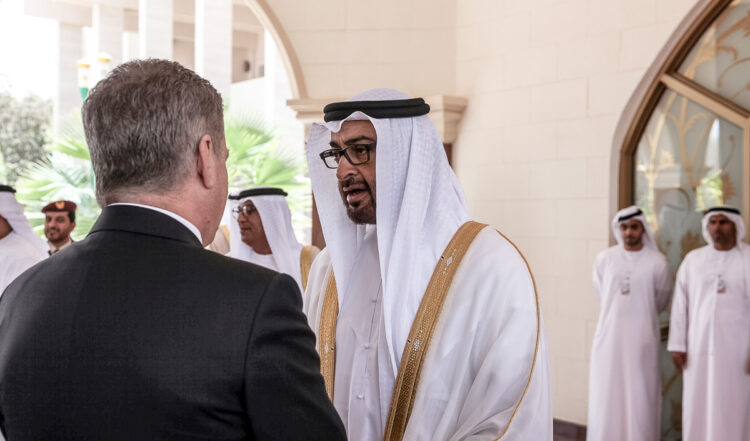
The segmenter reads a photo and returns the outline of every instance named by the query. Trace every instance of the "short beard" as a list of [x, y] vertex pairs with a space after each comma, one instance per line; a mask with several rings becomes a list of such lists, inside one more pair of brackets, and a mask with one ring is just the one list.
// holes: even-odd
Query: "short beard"
[[643, 242], [640, 240], [638, 240], [630, 238], [625, 238], [624, 241], [625, 244], [632, 247], [640, 245]]
[[732, 235], [717, 234], [714, 238], [713, 236], [712, 239], [715, 245], [719, 245], [723, 247], [726, 247], [730, 245], [734, 242], [734, 237], [730, 236]]
[[376, 211], [374, 205], [370, 205], [364, 208], [355, 209], [346, 204], [346, 209], [348, 217], [356, 224], [376, 224]]

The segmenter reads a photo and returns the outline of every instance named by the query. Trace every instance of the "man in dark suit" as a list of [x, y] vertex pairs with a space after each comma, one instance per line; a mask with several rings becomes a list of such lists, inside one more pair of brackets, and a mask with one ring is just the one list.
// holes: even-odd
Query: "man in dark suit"
[[83, 107], [84, 126], [95, 172], [97, 197], [104, 210], [87, 238], [31, 268], [10, 285], [0, 300], [0, 427], [9, 440], [345, 440], [344, 428], [325, 393], [312, 333], [301, 311], [301, 295], [293, 278], [202, 249], [215, 235], [227, 195], [226, 147], [224, 137], [221, 98], [211, 84], [177, 63], [154, 59], [129, 62], [116, 68], [92, 90]]

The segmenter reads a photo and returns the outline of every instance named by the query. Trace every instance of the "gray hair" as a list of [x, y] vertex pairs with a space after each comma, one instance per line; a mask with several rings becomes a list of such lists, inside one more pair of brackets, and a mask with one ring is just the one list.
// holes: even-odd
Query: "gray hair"
[[132, 192], [168, 192], [177, 188], [188, 177], [201, 138], [208, 133], [217, 147], [224, 138], [222, 98], [208, 81], [176, 62], [155, 59], [128, 61], [113, 69], [108, 76], [97, 84], [84, 102], [82, 113], [85, 132], [95, 175], [97, 199], [101, 205], [117, 202], [120, 196]]

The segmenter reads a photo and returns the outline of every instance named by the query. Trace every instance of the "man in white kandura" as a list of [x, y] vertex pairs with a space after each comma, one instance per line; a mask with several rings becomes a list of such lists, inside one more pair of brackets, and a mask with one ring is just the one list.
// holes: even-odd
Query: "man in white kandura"
[[24, 214], [23, 207], [14, 197], [15, 190], [8, 185], [0, 185], [0, 295], [13, 280], [27, 269], [47, 256], [47, 246], [41, 238], [34, 233]]
[[307, 147], [311, 181], [327, 246], [314, 262], [303, 306], [316, 336], [326, 388], [347, 429], [349, 439], [361, 441], [536, 440], [552, 440], [552, 422], [547, 351], [534, 282], [526, 262], [515, 246], [491, 227], [471, 221], [463, 191], [450, 166], [435, 127], [426, 115], [430, 108], [421, 98], [411, 99], [396, 90], [376, 89], [359, 94], [346, 102], [330, 104], [324, 108], [326, 125], [313, 124]]
[[732, 207], [721, 206], [707, 209], [702, 222], [703, 236], [708, 244], [687, 254], [678, 271], [672, 307], [668, 348], [677, 367], [683, 370], [683, 401], [682, 432], [684, 441], [750, 441], [750, 246], [742, 242], [746, 232], [745, 225], [739, 210]]
[[291, 213], [286, 199], [287, 193], [278, 188], [258, 187], [229, 196], [232, 217], [229, 227], [230, 256], [278, 271], [292, 276], [304, 292], [312, 262], [320, 250], [315, 246], [304, 246], [297, 241], [291, 222]]
[[661, 439], [661, 395], [659, 361], [659, 329], [658, 316], [667, 306], [672, 289], [672, 279], [666, 259], [659, 251], [649, 230], [646, 218], [638, 207], [632, 206], [619, 211], [612, 221], [612, 230], [618, 244], [601, 252], [597, 257], [593, 270], [593, 282], [601, 303], [600, 315], [591, 353], [587, 440], [592, 441], [657, 441]]

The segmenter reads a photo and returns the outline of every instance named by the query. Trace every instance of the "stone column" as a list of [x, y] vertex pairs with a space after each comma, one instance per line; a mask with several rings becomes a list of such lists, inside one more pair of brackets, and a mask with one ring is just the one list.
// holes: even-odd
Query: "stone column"
[[173, 5], [173, 0], [139, 0], [139, 28], [138, 32], [139, 36], [139, 55], [142, 59], [150, 57], [154, 58], [173, 59], [173, 18], [174, 14]]
[[55, 131], [59, 128], [60, 122], [69, 116], [75, 110], [80, 109], [82, 101], [78, 87], [78, 69], [77, 62], [83, 55], [83, 43], [82, 26], [58, 22], [57, 26], [58, 40], [58, 49], [55, 67], [57, 74], [57, 85], [56, 98], [54, 102], [54, 119]]
[[119, 7], [106, 6], [95, 3], [92, 7], [92, 21], [95, 43], [95, 55], [104, 52], [110, 55], [110, 67], [115, 67], [123, 61], [123, 52], [124, 10]]
[[139, 38], [138, 33], [132, 32], [125, 32], [123, 38], [124, 42], [123, 49], [123, 62], [128, 61], [135, 59], [140, 58], [139, 53]]
[[232, 65], [232, 37], [233, 29], [232, 0], [195, 0], [195, 69], [197, 73], [209, 80], [225, 99], [228, 98], [231, 85]]

